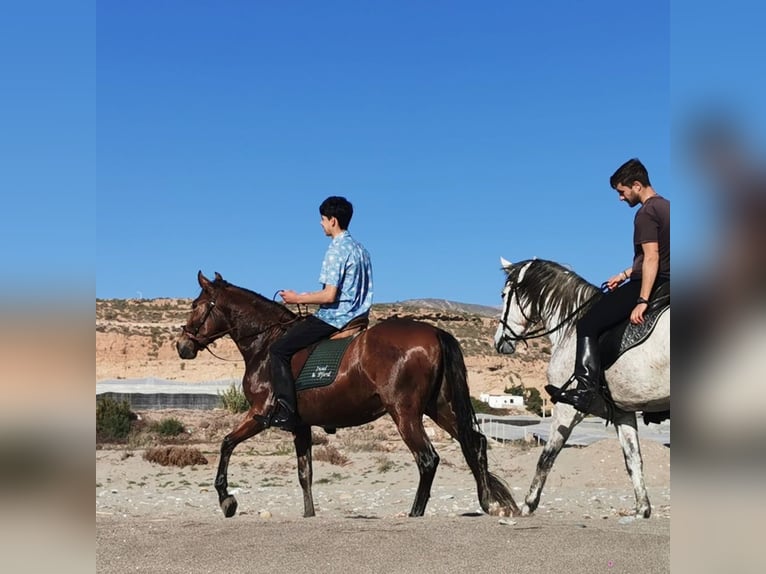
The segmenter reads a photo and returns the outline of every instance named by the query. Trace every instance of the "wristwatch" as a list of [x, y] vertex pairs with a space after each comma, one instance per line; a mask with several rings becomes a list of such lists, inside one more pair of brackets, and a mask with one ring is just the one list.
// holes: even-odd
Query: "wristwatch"
[[637, 304], [649, 304], [649, 301], [646, 299], [642, 297], [638, 297], [637, 302]]

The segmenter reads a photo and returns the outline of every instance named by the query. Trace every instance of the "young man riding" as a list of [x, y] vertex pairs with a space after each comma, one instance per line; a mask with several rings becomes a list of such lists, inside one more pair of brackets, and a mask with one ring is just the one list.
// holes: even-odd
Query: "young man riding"
[[319, 280], [323, 286], [321, 290], [299, 294], [292, 290], [283, 290], [278, 293], [286, 304], [316, 304], [320, 306], [316, 313], [297, 323], [270, 347], [272, 383], [276, 400], [274, 408], [265, 419], [265, 425], [292, 431], [299, 423], [296, 407], [295, 385], [291, 369], [291, 357], [298, 351], [332, 335], [354, 319], [368, 313], [373, 300], [371, 260], [368, 251], [348, 233], [348, 227], [353, 214], [353, 205], [346, 198], [333, 196], [328, 198], [320, 205], [321, 225], [325, 235], [332, 238], [323, 260]]
[[670, 280], [670, 202], [655, 192], [650, 183], [647, 170], [638, 159], [631, 159], [621, 166], [610, 178], [610, 185], [630, 207], [641, 205], [634, 219], [634, 257], [632, 266], [609, 278], [606, 284], [609, 291], [603, 295], [577, 323], [577, 347], [574, 373], [565, 387], [572, 382], [577, 382], [577, 388], [564, 390], [552, 385], [546, 385], [546, 390], [554, 403], [559, 401], [572, 405], [583, 413], [609, 418], [606, 402], [599, 390], [601, 371], [598, 336], [628, 318], [633, 325], [643, 323], [645, 312], [652, 294], [658, 286]]

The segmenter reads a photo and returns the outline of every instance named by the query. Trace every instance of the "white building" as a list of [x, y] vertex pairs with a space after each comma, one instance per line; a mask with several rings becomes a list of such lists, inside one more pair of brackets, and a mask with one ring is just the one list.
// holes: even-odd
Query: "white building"
[[505, 394], [504, 392], [491, 391], [486, 393], [481, 393], [479, 397], [481, 401], [486, 403], [492, 408], [506, 408], [515, 407], [524, 408], [524, 400], [523, 396]]

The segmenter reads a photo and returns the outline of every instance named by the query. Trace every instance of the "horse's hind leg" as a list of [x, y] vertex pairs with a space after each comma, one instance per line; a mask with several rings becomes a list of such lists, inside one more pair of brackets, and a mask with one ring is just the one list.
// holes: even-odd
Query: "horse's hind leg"
[[642, 459], [638, 437], [635, 413], [627, 413], [615, 422], [618, 436], [623, 452], [627, 471], [633, 483], [636, 501], [635, 515], [639, 517], [650, 518], [651, 508], [644, 480]]
[[233, 451], [236, 446], [245, 440], [255, 435], [263, 430], [263, 425], [252, 418], [252, 416], [249, 411], [245, 418], [236, 429], [224, 437], [220, 450], [220, 458], [215, 481], [215, 486], [218, 494], [220, 507], [227, 518], [235, 515], [237, 508], [237, 502], [234, 496], [228, 493], [227, 471], [230, 458]]
[[315, 511], [312, 492], [313, 469], [312, 468], [312, 455], [311, 451], [312, 445], [311, 427], [307, 426], [301, 426], [296, 431], [294, 439], [294, 443], [297, 457], [299, 482], [303, 491], [304, 507], [304, 517], [311, 517], [315, 516]]
[[460, 442], [464, 457], [476, 481], [479, 501], [483, 511], [490, 515], [509, 516], [516, 516], [521, 513], [508, 488], [503, 481], [488, 470], [487, 445], [487, 439], [482, 433], [472, 428], [466, 429], [466, 435], [464, 440], [460, 440], [457, 421], [451, 406], [444, 400], [440, 399], [437, 407], [427, 409], [427, 414], [435, 423]]
[[414, 456], [420, 477], [415, 499], [409, 515], [415, 517], [423, 516], [430, 494], [432, 484], [440, 459], [426, 433], [422, 421], [422, 416], [408, 418], [403, 421], [398, 417], [394, 417], [397, 427], [402, 438]]
[[539, 503], [542, 491], [550, 471], [557, 457], [570, 435], [574, 427], [582, 421], [585, 415], [577, 411], [572, 407], [562, 404], [557, 404], [553, 412], [553, 419], [549, 438], [538, 460], [536, 472], [522, 508], [522, 515], [529, 515], [535, 511]]

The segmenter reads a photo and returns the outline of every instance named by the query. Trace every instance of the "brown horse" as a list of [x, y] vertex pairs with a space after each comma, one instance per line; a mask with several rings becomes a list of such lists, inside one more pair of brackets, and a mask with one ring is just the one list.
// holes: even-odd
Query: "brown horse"
[[[463, 454], [476, 480], [480, 505], [485, 512], [497, 515], [519, 515], [520, 511], [504, 482], [487, 470], [486, 439], [477, 429], [475, 414], [470, 401], [465, 364], [459, 344], [452, 335], [429, 324], [409, 320], [391, 319], [378, 323], [352, 340], [339, 367], [336, 380], [328, 386], [298, 392], [298, 412], [303, 423], [293, 432], [298, 464], [299, 481], [303, 491], [305, 517], [315, 516], [312, 492], [311, 425], [340, 428], [366, 424], [389, 412], [402, 438], [413, 454], [420, 474], [420, 480], [410, 516], [423, 516], [440, 459], [422, 426], [424, 413], [460, 443]], [[193, 301], [189, 318], [176, 344], [180, 358], [191, 359], [216, 339], [228, 334], [234, 340], [245, 361], [243, 390], [251, 406], [240, 425], [223, 439], [215, 484], [222, 510], [227, 518], [236, 514], [237, 502], [228, 492], [227, 471], [230, 456], [238, 444], [265, 429], [259, 417], [269, 411], [274, 399], [269, 379], [269, 346], [300, 318], [285, 307], [251, 291], [229, 284], [217, 272], [212, 282], [199, 271], [198, 280], [203, 292]]]

